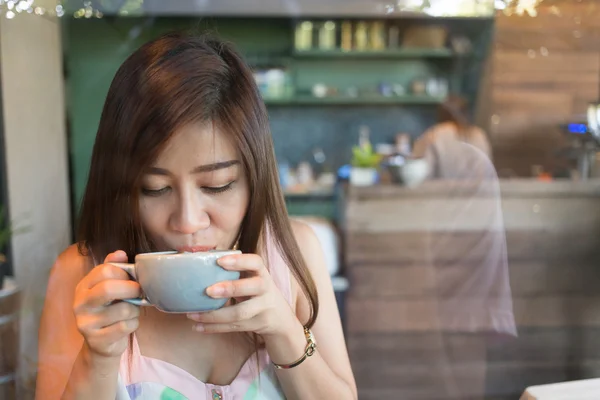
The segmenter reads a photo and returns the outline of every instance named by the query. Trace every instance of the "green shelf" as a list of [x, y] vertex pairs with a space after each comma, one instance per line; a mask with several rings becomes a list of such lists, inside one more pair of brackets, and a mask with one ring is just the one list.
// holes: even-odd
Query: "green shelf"
[[428, 96], [406, 95], [408, 96], [399, 96], [389, 97], [379, 96], [359, 97], [355, 98], [351, 97], [327, 97], [321, 98], [309, 96], [296, 96], [289, 98], [264, 98], [265, 104], [269, 106], [284, 106], [307, 105], [395, 105], [435, 105], [440, 104], [445, 100], [444, 98]]
[[254, 68], [277, 65], [280, 66], [289, 66], [294, 60], [309, 59], [400, 59], [423, 58], [452, 58], [454, 54], [451, 49], [445, 48], [439, 49], [417, 48], [407, 48], [403, 49], [373, 51], [369, 50], [363, 51], [344, 51], [339, 49], [331, 50], [317, 50], [295, 51], [290, 55], [262, 55], [250, 54], [245, 56], [246, 61]]
[[331, 200], [335, 199], [335, 194], [333, 190], [329, 191], [304, 192], [299, 193], [289, 192], [284, 193], [286, 201], [296, 201], [319, 200]]
[[450, 58], [454, 55], [451, 49], [445, 48], [440, 49], [418, 48], [404, 48], [402, 49], [372, 51], [368, 50], [362, 51], [344, 51], [339, 49], [333, 50], [314, 50], [294, 51], [292, 55], [296, 58], [341, 58], [346, 59], [350, 58], [359, 59], [373, 59], [377, 58], [388, 59], [415, 58]]

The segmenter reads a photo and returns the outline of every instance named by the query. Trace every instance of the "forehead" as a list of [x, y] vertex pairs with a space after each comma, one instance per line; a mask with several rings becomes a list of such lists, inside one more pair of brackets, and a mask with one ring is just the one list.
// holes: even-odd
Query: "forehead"
[[232, 160], [238, 158], [237, 148], [229, 137], [217, 124], [210, 122], [199, 122], [186, 125], [175, 132], [165, 147], [159, 155], [155, 163], [157, 165], [174, 167], [176, 165], [188, 166], [192, 163], [194, 166]]

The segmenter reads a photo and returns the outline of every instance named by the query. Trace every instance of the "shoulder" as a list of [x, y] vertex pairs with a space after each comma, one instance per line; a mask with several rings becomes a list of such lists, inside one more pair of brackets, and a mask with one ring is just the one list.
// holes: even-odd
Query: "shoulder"
[[[308, 271], [312, 278], [319, 297], [325, 292], [332, 291], [331, 283], [324, 253], [320, 242], [312, 227], [308, 223], [290, 217], [290, 221], [293, 233]], [[292, 278], [292, 292], [295, 303], [295, 308], [298, 316], [301, 321], [305, 321], [308, 317], [310, 313], [310, 306], [307, 298], [302, 291], [298, 282]]]
[[47, 288], [45, 305], [60, 304], [72, 302], [76, 286], [87, 274], [91, 269], [93, 265], [88, 257], [84, 255], [80, 252], [77, 244], [73, 244], [63, 251], [57, 258], [50, 271]]
[[50, 271], [47, 290], [47, 297], [55, 295], [62, 296], [72, 293], [77, 285], [87, 274], [93, 268], [93, 263], [89, 257], [81, 253], [78, 244], [73, 244], [64, 250], [57, 258]]
[[81, 244], [75, 243], [66, 248], [57, 258], [57, 262], [73, 263], [77, 263], [82, 267], [89, 265], [89, 259], [87, 255], [82, 254], [81, 249]]
[[318, 239], [312, 228], [305, 222], [294, 218], [290, 218], [290, 224], [292, 228], [292, 231], [297, 242], [303, 255], [309, 254], [314, 250], [318, 249], [319, 244]]
[[477, 139], [477, 140], [486, 142], [488, 141], [488, 137], [485, 131], [481, 128], [473, 125], [470, 129], [471, 138], [472, 137]]
[[315, 275], [320, 276], [324, 271], [328, 274], [322, 246], [320, 241], [315, 231], [307, 222], [294, 218], [290, 218], [290, 222], [294, 236], [299, 247], [301, 253], [306, 263], [308, 269], [315, 278]]
[[416, 139], [413, 146], [413, 155], [419, 157], [423, 157], [431, 145], [441, 140], [446, 140], [450, 138], [455, 138], [457, 133], [456, 124], [449, 122], [443, 122], [435, 125], [426, 130], [423, 134]]
[[90, 270], [93, 264], [90, 258], [80, 252], [80, 246], [77, 244], [73, 244], [65, 249], [57, 258], [51, 270], [50, 277], [51, 275], [51, 281], [53, 277], [62, 281], [75, 281], [77, 282], [83, 278]]
[[44, 398], [60, 398], [68, 379], [69, 375], [83, 342], [83, 338], [78, 331], [73, 310], [73, 304], [75, 288], [91, 268], [92, 264], [87, 257], [79, 252], [78, 246], [74, 244], [65, 249], [57, 258], [51, 269], [39, 327], [38, 344], [38, 370], [37, 383], [38, 393], [44, 393]]
[[491, 158], [491, 149], [488, 137], [484, 130], [477, 126], [471, 126], [471, 143], [478, 148], [489, 157]]

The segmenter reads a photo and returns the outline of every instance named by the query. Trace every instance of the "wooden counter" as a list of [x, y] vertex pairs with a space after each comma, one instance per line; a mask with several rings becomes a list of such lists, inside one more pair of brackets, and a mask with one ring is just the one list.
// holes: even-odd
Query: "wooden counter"
[[[525, 387], [549, 382], [600, 376], [600, 268], [600, 182], [511, 180], [480, 185], [452, 182], [428, 182], [413, 190], [393, 185], [347, 189], [343, 225], [346, 273], [350, 280], [346, 317], [349, 350], [362, 399], [418, 399], [449, 398], [480, 397], [485, 390], [487, 396], [517, 398]], [[460, 329], [445, 320], [448, 306], [442, 285], [469, 280], [488, 254], [486, 241], [497, 242], [506, 239], [508, 275], [518, 339], [505, 334], [502, 341], [489, 341], [493, 330], [484, 324], [474, 329]], [[453, 307], [461, 309], [458, 301]]]

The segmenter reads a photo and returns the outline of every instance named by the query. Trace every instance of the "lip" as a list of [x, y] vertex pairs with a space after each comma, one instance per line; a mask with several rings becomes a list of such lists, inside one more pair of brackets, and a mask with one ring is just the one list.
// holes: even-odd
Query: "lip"
[[183, 247], [178, 247], [175, 249], [179, 252], [185, 252], [189, 253], [204, 252], [216, 249], [216, 246], [181, 246]]

